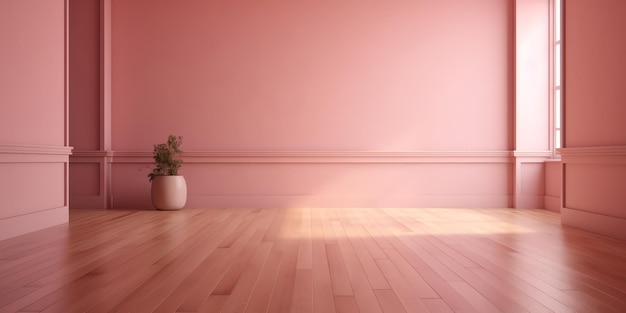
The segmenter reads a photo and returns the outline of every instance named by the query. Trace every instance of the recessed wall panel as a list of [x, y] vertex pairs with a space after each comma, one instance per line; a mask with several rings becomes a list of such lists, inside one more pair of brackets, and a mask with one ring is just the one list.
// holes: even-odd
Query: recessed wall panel
[[565, 187], [565, 207], [569, 208], [613, 217], [626, 218], [626, 194], [625, 190], [626, 182], [626, 164], [566, 164], [565, 171], [566, 182]]
[[73, 196], [95, 196], [100, 195], [100, 184], [101, 180], [100, 169], [100, 163], [71, 163], [69, 175], [70, 179], [69, 183], [70, 189], [70, 194]]
[[65, 206], [65, 172], [63, 163], [0, 163], [0, 173], [2, 173], [2, 179], [0, 179], [0, 199], [2, 199], [2, 203], [0, 211], [0, 219], [42, 211], [54, 208], [59, 208]]
[[[331, 164], [325, 163], [296, 164], [290, 163], [266, 164], [242, 164], [186, 163], [181, 172], [187, 181], [188, 191], [188, 204], [194, 207], [247, 207], [264, 206], [287, 207], [307, 206], [314, 207], [379, 207], [384, 206], [419, 207], [509, 207], [511, 195], [510, 170], [512, 165], [507, 163], [485, 164]], [[149, 164], [113, 164], [113, 204], [115, 208], [151, 208], [148, 177]]]

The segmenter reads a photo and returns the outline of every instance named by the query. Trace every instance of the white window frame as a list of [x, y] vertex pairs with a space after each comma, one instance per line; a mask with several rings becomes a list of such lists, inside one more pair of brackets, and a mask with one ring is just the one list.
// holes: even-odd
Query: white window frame
[[551, 14], [552, 23], [551, 36], [552, 45], [551, 46], [551, 79], [552, 85], [551, 102], [551, 122], [552, 126], [550, 141], [554, 158], [561, 158], [558, 149], [563, 147], [563, 83], [563, 28], [562, 30], [563, 22], [563, 0], [552, 0], [552, 8], [553, 14]]

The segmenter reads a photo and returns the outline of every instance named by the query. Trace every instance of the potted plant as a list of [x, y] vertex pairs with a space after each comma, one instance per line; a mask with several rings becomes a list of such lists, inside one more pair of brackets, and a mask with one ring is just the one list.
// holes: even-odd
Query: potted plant
[[182, 209], [185, 205], [187, 197], [187, 188], [185, 178], [178, 174], [179, 170], [183, 163], [182, 159], [176, 158], [184, 152], [179, 148], [182, 144], [183, 137], [179, 136], [169, 135], [167, 142], [154, 145], [153, 154], [155, 168], [148, 175], [151, 184], [151, 197], [153, 205], [160, 210], [177, 210]]

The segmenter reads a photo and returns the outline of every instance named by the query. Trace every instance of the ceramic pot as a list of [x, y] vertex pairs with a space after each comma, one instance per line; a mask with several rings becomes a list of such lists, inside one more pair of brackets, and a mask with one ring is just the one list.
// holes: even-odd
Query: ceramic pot
[[160, 210], [178, 210], [184, 208], [187, 198], [187, 189], [186, 182], [183, 176], [157, 176], [152, 180], [151, 191], [151, 196], [154, 207]]

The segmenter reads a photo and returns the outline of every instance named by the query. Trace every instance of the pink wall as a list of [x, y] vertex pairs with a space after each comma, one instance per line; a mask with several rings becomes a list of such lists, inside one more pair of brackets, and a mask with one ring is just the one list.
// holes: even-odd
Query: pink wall
[[[510, 178], [512, 168], [508, 157], [497, 154], [490, 156], [469, 157], [439, 153], [417, 153], [413, 156], [397, 157], [395, 153], [384, 155], [376, 153], [326, 153], [319, 155], [308, 153], [273, 153], [269, 156], [256, 152], [232, 153], [202, 153], [186, 157], [182, 173], [187, 178], [189, 195], [188, 206], [195, 207], [307, 207], [376, 207], [383, 206], [406, 207], [506, 207], [511, 205], [510, 200], [512, 189]], [[149, 197], [142, 197], [137, 195], [149, 195], [149, 184], [145, 183], [149, 158], [130, 154], [118, 157], [113, 172], [113, 187], [114, 203], [121, 207], [150, 208]]]
[[0, 94], [0, 172], [2, 176], [0, 187], [0, 240], [6, 238], [67, 222], [67, 164], [71, 148], [67, 147], [66, 62], [66, 4], [64, 0], [2, 0], [0, 4], [0, 41], [2, 45], [0, 52]]
[[516, 123], [517, 130], [516, 137], [516, 150], [527, 151], [550, 151], [549, 141], [550, 109], [549, 105], [550, 93], [550, 63], [549, 52], [551, 45], [549, 34], [550, 24], [550, 0], [526, 0], [524, 1], [516, 1]]
[[550, 139], [550, 49], [551, 45], [550, 30], [550, 0], [527, 0], [523, 1], [515, 1], [515, 105], [515, 186], [515, 208], [544, 208], [545, 189], [544, 187], [545, 175], [544, 161], [552, 156], [549, 139]]
[[69, 65], [70, 73], [70, 131], [69, 136], [70, 142], [76, 151], [100, 150], [100, 76], [100, 0], [69, 0], [70, 9], [69, 30], [70, 40], [69, 45], [71, 60]]
[[5, 131], [0, 132], [0, 143], [25, 143], [41, 145], [52, 145], [63, 146], [65, 137], [63, 123], [66, 114], [63, 109], [65, 88], [64, 73], [64, 0], [47, 1], [43, 0], [33, 1], [32, 5], [16, 0], [2, 0], [0, 14], [2, 46], [0, 64], [3, 73], [0, 77], [2, 112], [0, 122]]
[[626, 2], [618, 0], [606, 0], [600, 5], [592, 1], [566, 1], [565, 15], [565, 148], [562, 152], [564, 167], [564, 207], [562, 213], [562, 219], [564, 224], [602, 233], [608, 235], [626, 239], [626, 197], [623, 189], [626, 184], [626, 125], [623, 118], [626, 114], [624, 103], [624, 92], [626, 65], [626, 39], [619, 35], [619, 30], [626, 28], [626, 21], [623, 16], [626, 11]]
[[626, 39], [616, 34], [616, 30], [623, 29], [626, 25], [624, 14], [626, 10], [626, 2], [618, 0], [604, 0], [601, 6], [592, 1], [580, 1], [568, 2], [566, 8], [566, 38], [566, 102], [565, 119], [567, 131], [564, 145], [569, 148], [599, 146], [616, 146], [626, 144], [626, 125], [623, 118], [626, 114], [626, 107], [623, 102], [626, 95], [624, 70], [626, 70]]
[[186, 136], [185, 148], [192, 151], [409, 151], [425, 150], [446, 151], [500, 151], [509, 149], [509, 63], [510, 17], [508, 3], [501, 1], [396, 1], [374, 2], [359, 6], [333, 1], [275, 1], [271, 2], [243, 1], [212, 2], [208, 1], [143, 1], [117, 1], [113, 5], [113, 149], [122, 151], [147, 150], [171, 132]]
[[185, 136], [186, 165], [182, 168], [189, 182], [189, 205], [203, 207], [262, 206], [450, 206], [499, 207], [512, 205], [513, 89], [512, 76], [513, 9], [508, 1], [387, 1], [356, 5], [333, 1], [234, 1], [142, 1], [117, 1], [112, 4], [112, 194], [114, 207], [149, 207], [147, 178], [151, 144], [164, 140], [169, 133]]
[[545, 189], [544, 208], [550, 210], [560, 212], [562, 207], [562, 182], [563, 178], [562, 171], [562, 165], [561, 161], [557, 160], [553, 160], [545, 163]]
[[105, 124], [111, 124], [106, 118], [110, 118], [109, 113], [106, 109], [104, 96], [103, 61], [105, 54], [104, 45], [102, 9], [104, 3], [110, 1], [92, 0], [69, 0], [70, 9], [69, 13], [70, 55], [70, 120], [70, 143], [74, 148], [73, 154], [70, 159], [70, 200], [71, 208], [106, 208], [108, 204], [108, 179], [109, 173], [107, 155], [105, 143], [110, 137], [105, 139]]

